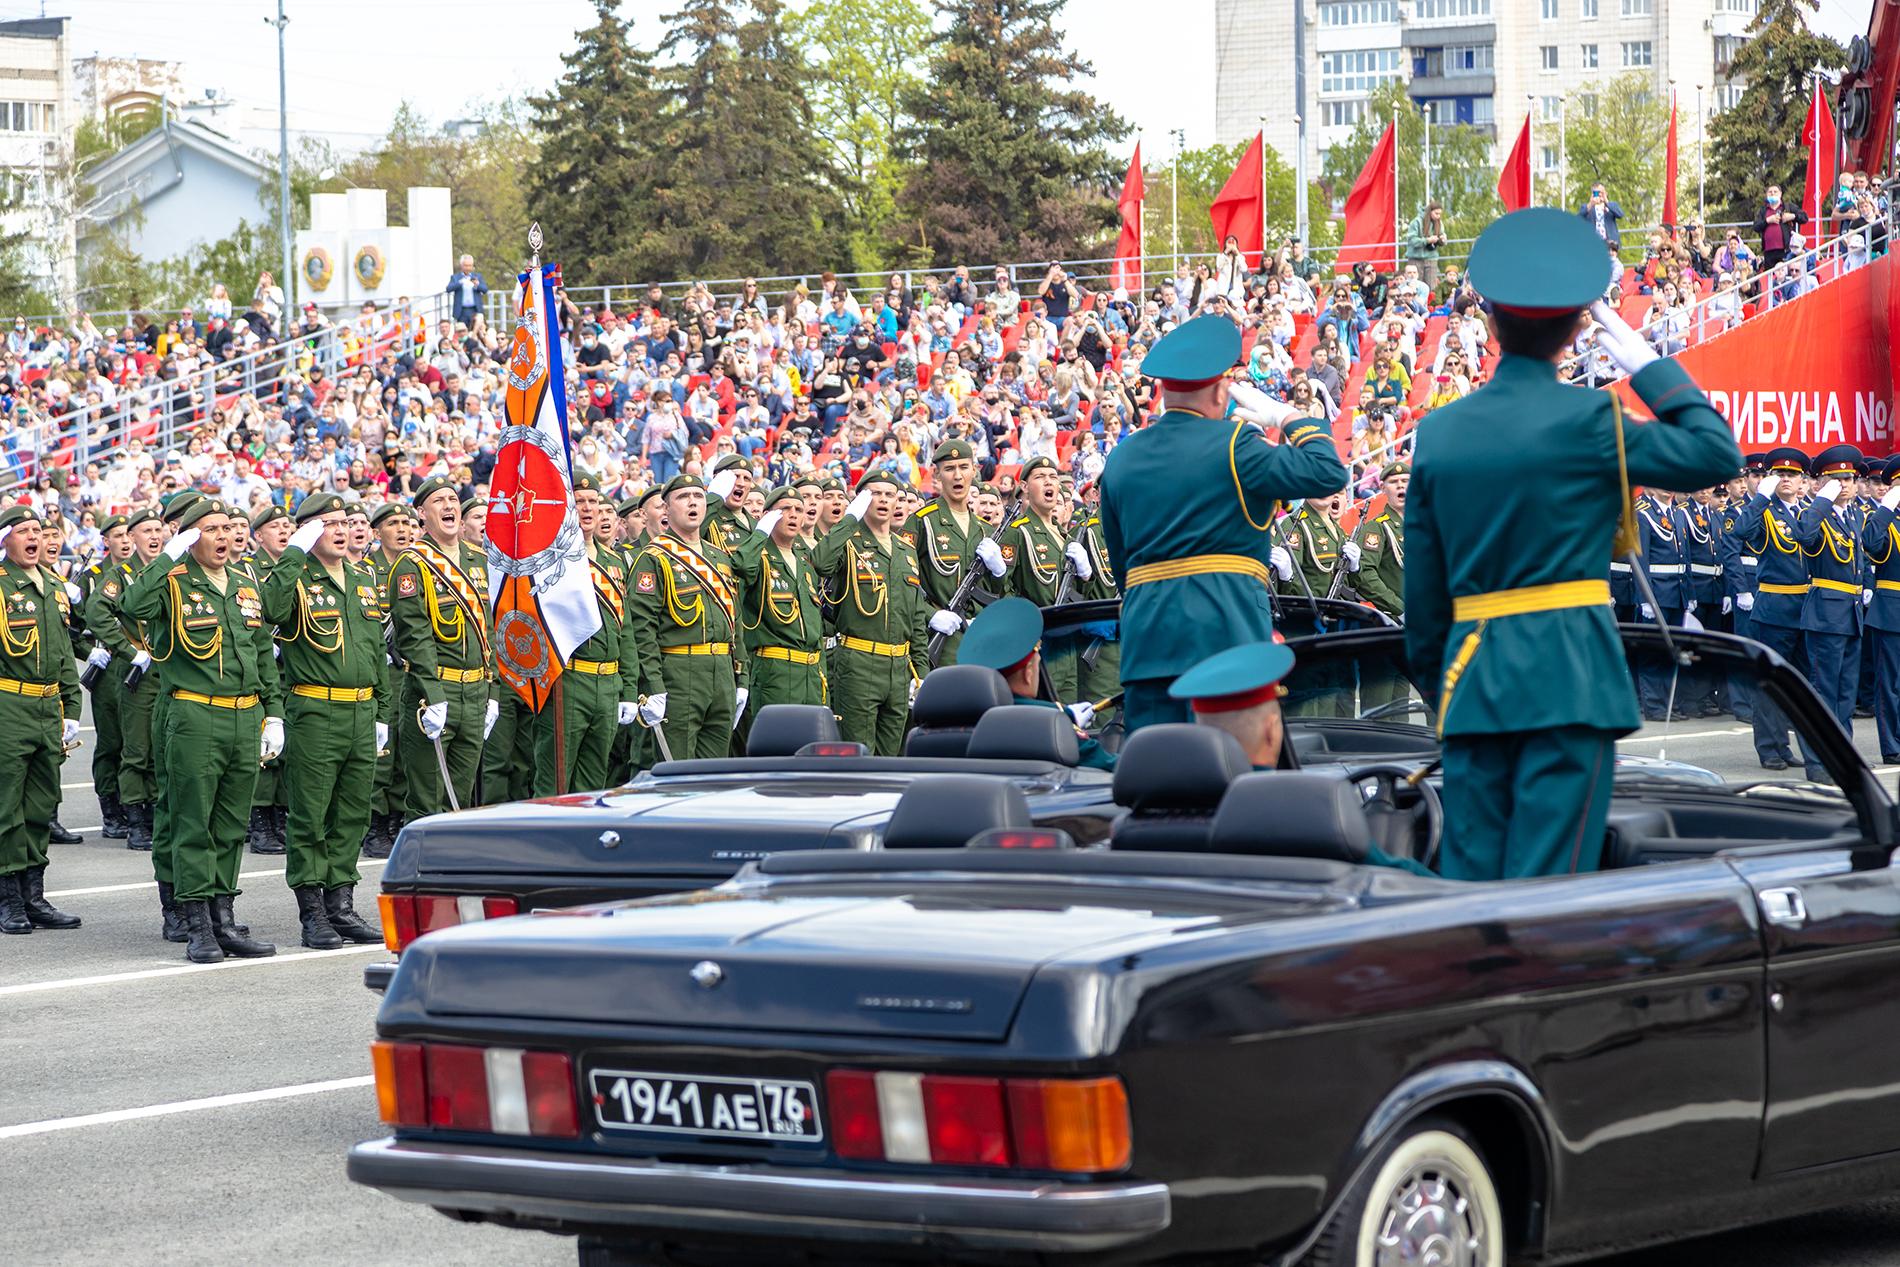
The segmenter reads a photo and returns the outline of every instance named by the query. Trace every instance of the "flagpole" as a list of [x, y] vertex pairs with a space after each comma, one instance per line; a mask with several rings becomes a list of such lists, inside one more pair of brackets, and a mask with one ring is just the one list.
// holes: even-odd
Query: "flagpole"
[[1559, 148], [1560, 152], [1559, 163], [1559, 173], [1560, 195], [1558, 204], [1560, 208], [1568, 208], [1567, 185], [1567, 95], [1559, 97]]
[[1171, 165], [1171, 243], [1170, 270], [1178, 266], [1180, 257], [1178, 229], [1178, 161], [1180, 156], [1184, 132], [1179, 128], [1170, 130], [1174, 141], [1173, 158]]
[[[1260, 270], [1265, 271], [1269, 257], [1268, 240], [1267, 203], [1267, 167], [1265, 161], [1267, 145], [1265, 130], [1267, 116], [1262, 115], [1259, 135], [1261, 148], [1260, 214], [1261, 218], [1260, 235]], [[1244, 251], [1242, 257], [1244, 266]]]
[[1146, 188], [1145, 165], [1140, 159], [1142, 136], [1138, 133], [1136, 152], [1136, 168], [1141, 177], [1141, 196], [1138, 200], [1137, 215], [1137, 231], [1139, 256], [1136, 293], [1134, 297], [1138, 307], [1140, 303], [1140, 295], [1145, 293], [1145, 192]]
[[1703, 100], [1703, 86], [1699, 82], [1696, 86], [1697, 116], [1698, 203], [1698, 219], [1706, 222], [1706, 169], [1704, 159], [1704, 139], [1707, 123]]
[[1431, 199], [1431, 168], [1430, 164], [1431, 116], [1430, 109], [1426, 103], [1420, 102], [1419, 107], [1423, 131], [1423, 142], [1422, 146], [1424, 181], [1424, 205], [1429, 206]]
[[1538, 159], [1540, 155], [1536, 145], [1535, 120], [1535, 95], [1527, 93], [1527, 111], [1526, 130], [1528, 139], [1526, 159], [1532, 174], [1529, 191], [1529, 207], [1538, 205], [1535, 176], [1539, 166]]
[[1399, 232], [1401, 200], [1400, 187], [1400, 112], [1402, 107], [1395, 103], [1391, 120], [1393, 140], [1392, 165], [1393, 205], [1393, 217], [1392, 270], [1397, 272], [1399, 257], [1397, 238]]

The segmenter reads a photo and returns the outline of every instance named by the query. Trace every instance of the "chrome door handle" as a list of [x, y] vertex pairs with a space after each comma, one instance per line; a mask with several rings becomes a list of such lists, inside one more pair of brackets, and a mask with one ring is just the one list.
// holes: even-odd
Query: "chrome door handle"
[[1772, 924], [1784, 927], [1802, 927], [1808, 918], [1802, 894], [1798, 888], [1789, 887], [1762, 890], [1757, 898], [1765, 919]]

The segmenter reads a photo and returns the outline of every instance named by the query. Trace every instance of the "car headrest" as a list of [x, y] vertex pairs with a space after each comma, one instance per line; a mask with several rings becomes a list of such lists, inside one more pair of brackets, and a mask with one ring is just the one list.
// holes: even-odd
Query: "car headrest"
[[1245, 775], [1234, 782], [1222, 800], [1210, 831], [1209, 850], [1216, 853], [1310, 858], [1356, 863], [1367, 860], [1372, 834], [1358, 786], [1337, 776], [1289, 771], [1271, 771]]
[[820, 705], [771, 704], [760, 708], [755, 716], [747, 742], [746, 755], [750, 757], [777, 757], [790, 756], [809, 743], [837, 741], [840, 737], [835, 716], [828, 707]]
[[1251, 766], [1238, 741], [1227, 732], [1208, 726], [1178, 723], [1145, 726], [1126, 737], [1116, 764], [1113, 786], [1114, 802], [1138, 813], [1199, 810], [1211, 814], [1236, 779], [1251, 772]]
[[971, 735], [966, 755], [972, 759], [991, 759], [1048, 762], [1072, 767], [1079, 762], [1079, 748], [1073, 719], [1063, 710], [1030, 705], [1010, 705], [989, 709], [977, 723]]
[[902, 793], [883, 834], [883, 848], [960, 848], [979, 835], [999, 828], [1026, 829], [1033, 825], [1028, 802], [1021, 789], [1004, 779], [971, 775], [930, 775], [917, 777]]
[[1001, 675], [994, 670], [983, 666], [958, 664], [935, 668], [922, 679], [909, 709], [912, 725], [931, 727], [957, 726], [972, 727], [989, 708], [1010, 705], [1012, 697]]

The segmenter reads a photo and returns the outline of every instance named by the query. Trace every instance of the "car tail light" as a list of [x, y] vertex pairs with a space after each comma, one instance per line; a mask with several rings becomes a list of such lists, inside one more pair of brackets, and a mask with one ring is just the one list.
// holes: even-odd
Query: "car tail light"
[[430, 1043], [425, 1048], [425, 1074], [427, 1081], [430, 1126], [443, 1128], [487, 1132], [491, 1125], [488, 1082], [483, 1048]]
[[1132, 1148], [1126, 1091], [1119, 1079], [1002, 1079], [887, 1071], [836, 1070], [826, 1077], [833, 1150], [844, 1159], [1092, 1173], [1121, 1170], [1130, 1163]]
[[834, 1149], [840, 1157], [858, 1160], [884, 1160], [884, 1147], [875, 1074], [868, 1071], [831, 1071], [826, 1080]]
[[943, 1164], [1003, 1166], [1011, 1165], [1010, 1142], [1005, 1114], [1003, 1085], [999, 1079], [933, 1076], [922, 1078], [922, 1094], [931, 1161]]
[[1012, 1080], [1009, 1084], [1010, 1118], [1020, 1166], [1028, 1168], [1081, 1172], [1112, 1171], [1124, 1168], [1130, 1160], [1132, 1146], [1126, 1090], [1117, 1077], [1082, 1080]]
[[517, 899], [503, 896], [407, 894], [384, 894], [378, 896], [386, 946], [397, 954], [422, 934], [462, 924], [513, 916], [519, 912]]
[[429, 1126], [446, 1129], [555, 1138], [578, 1138], [579, 1122], [571, 1060], [565, 1053], [498, 1047], [377, 1041], [370, 1046], [381, 1120], [396, 1126]]
[[380, 1118], [384, 1123], [400, 1126], [427, 1125], [428, 1111], [422, 1044], [377, 1041], [371, 1044], [371, 1049]]

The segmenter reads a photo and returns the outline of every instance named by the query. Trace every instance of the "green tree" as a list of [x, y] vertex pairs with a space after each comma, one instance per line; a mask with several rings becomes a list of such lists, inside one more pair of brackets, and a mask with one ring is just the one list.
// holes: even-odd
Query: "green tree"
[[[1558, 205], [1562, 198], [1580, 207], [1592, 185], [1601, 181], [1609, 197], [1621, 206], [1626, 246], [1633, 252], [1641, 250], [1641, 241], [1631, 230], [1659, 223], [1663, 204], [1664, 172], [1669, 103], [1655, 94], [1650, 76], [1636, 71], [1611, 80], [1598, 91], [1581, 90], [1565, 100], [1561, 146], [1567, 158], [1563, 183], [1550, 174], [1537, 178], [1536, 199], [1542, 205]], [[1557, 122], [1535, 124], [1537, 146], [1559, 145]], [[1690, 202], [1682, 202], [1679, 183], [1678, 213], [1685, 218], [1694, 205], [1692, 186]], [[1692, 162], [1679, 162], [1678, 179], [1694, 176]]]
[[902, 134], [902, 154], [911, 164], [900, 199], [896, 234], [909, 262], [945, 265], [1075, 258], [1111, 249], [1118, 220], [1113, 202], [1125, 168], [1106, 148], [1128, 135], [1128, 124], [1072, 81], [1091, 74], [1091, 67], [1065, 48], [1054, 21], [1062, 0], [935, 0], [939, 32], [932, 38], [927, 82], [910, 94], [908, 109], [915, 121]]
[[[1177, 164], [1148, 157], [1144, 162], [1144, 188], [1146, 192], [1143, 232], [1145, 251], [1152, 261], [1173, 253], [1174, 223], [1178, 219], [1181, 254], [1212, 253], [1219, 249], [1209, 216], [1211, 204], [1238, 164], [1251, 141], [1245, 140], [1229, 145], [1211, 145], [1181, 152]], [[1269, 145], [1264, 154], [1268, 240], [1272, 245], [1294, 233], [1296, 226], [1296, 177], [1293, 168]], [[1323, 228], [1326, 203], [1322, 186], [1309, 184], [1309, 215], [1318, 219], [1309, 228]], [[1242, 244], [1248, 250], [1258, 249], [1257, 241]]]
[[1491, 136], [1470, 125], [1431, 124], [1428, 181], [1424, 114], [1411, 102], [1404, 81], [1382, 84], [1371, 93], [1365, 113], [1347, 138], [1326, 152], [1322, 177], [1335, 207], [1341, 207], [1376, 143], [1397, 114], [1398, 234], [1402, 242], [1410, 224], [1423, 212], [1429, 198], [1442, 204], [1452, 243], [1448, 253], [1462, 255], [1479, 230], [1503, 212], [1495, 191], [1497, 176]]
[[1816, 72], [1843, 67], [1847, 54], [1838, 42], [1810, 31], [1803, 13], [1816, 11], [1816, 0], [1762, 0], [1732, 60], [1732, 75], [1747, 82], [1739, 101], [1716, 117], [1710, 128], [1707, 195], [1712, 215], [1729, 220], [1752, 220], [1766, 185], [1779, 182], [1791, 201], [1798, 201], [1807, 175], [1807, 149], [1802, 134]]

